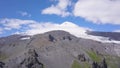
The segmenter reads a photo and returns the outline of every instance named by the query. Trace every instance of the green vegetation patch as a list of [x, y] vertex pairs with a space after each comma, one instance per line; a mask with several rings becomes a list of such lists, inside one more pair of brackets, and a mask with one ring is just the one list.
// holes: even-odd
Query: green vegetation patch
[[72, 68], [82, 68], [81, 64], [77, 61], [75, 59], [72, 65]]
[[76, 60], [74, 60], [74, 61], [71, 68], [91, 68], [91, 65], [87, 62], [82, 62], [80, 63]]
[[0, 54], [0, 60], [4, 60], [9, 57], [6, 56], [8, 55], [3, 54]]
[[96, 52], [92, 51], [87, 51], [87, 52], [89, 56], [93, 61], [100, 62], [101, 60], [101, 56], [97, 55]]
[[91, 68], [91, 66], [88, 62], [84, 62], [84, 68]]
[[115, 56], [106, 55], [105, 58], [106, 56], [106, 61], [109, 67], [110, 68], [118, 68], [118, 66], [120, 62], [119, 63], [120, 59], [120, 58]]

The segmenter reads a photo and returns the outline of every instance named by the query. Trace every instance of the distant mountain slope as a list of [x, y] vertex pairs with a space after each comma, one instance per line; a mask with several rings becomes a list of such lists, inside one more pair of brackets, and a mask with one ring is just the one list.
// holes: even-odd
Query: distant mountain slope
[[120, 44], [112, 43], [103, 43], [98, 41], [87, 39], [82, 38], [78, 38], [74, 36], [67, 32], [58, 30], [59, 31], [53, 31], [47, 32], [43, 34], [38, 34], [33, 36], [23, 35], [14, 35], [6, 37], [0, 38], [0, 68], [120, 68], [120, 64], [119, 66], [120, 60]]
[[87, 34], [96, 36], [100, 36], [107, 37], [111, 40], [116, 40], [120, 41], [120, 33], [118, 32], [102, 32], [92, 31], [88, 31]]

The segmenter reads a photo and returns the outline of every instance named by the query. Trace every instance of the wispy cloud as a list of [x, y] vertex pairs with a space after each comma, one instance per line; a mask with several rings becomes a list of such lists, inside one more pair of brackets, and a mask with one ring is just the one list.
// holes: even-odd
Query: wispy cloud
[[23, 16], [26, 17], [24, 16], [28, 17], [32, 17], [30, 16], [32, 15], [27, 12], [23, 11], [19, 11], [18, 13]]
[[78, 1], [75, 5], [73, 13], [74, 15], [80, 17], [84, 18], [89, 21], [91, 21], [98, 24], [119, 24], [120, 26], [120, 11], [119, 13], [120, 9], [119, 6], [120, 8], [120, 0], [78, 0]]
[[[71, 13], [67, 11], [68, 8], [67, 7], [71, 5], [71, 1], [69, 0], [58, 0], [58, 1], [57, 5], [53, 5], [53, 4], [49, 7], [43, 10], [42, 13], [43, 14], [55, 14], [63, 17], [71, 15], [69, 14]], [[54, 1], [55, 1], [56, 0], [54, 0]]]
[[5, 18], [0, 20], [0, 24], [2, 24], [3, 25], [5, 30], [7, 30], [18, 29], [22, 28], [22, 25], [27, 25], [35, 22], [32, 20], [25, 20], [15, 19], [11, 19]]

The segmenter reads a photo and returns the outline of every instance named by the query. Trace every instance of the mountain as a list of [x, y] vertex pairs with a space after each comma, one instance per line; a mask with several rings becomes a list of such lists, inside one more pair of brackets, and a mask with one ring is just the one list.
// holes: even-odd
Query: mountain
[[87, 34], [97, 36], [108, 37], [110, 41], [111, 40], [115, 40], [120, 41], [120, 36], [119, 38], [120, 34], [119, 32], [102, 32], [92, 31], [88, 31]]
[[[118, 43], [104, 43], [96, 40], [77, 37], [67, 32], [59, 30], [55, 30], [57, 31], [52, 31], [41, 34], [33, 35], [34, 36], [24, 35], [14, 35], [0, 38], [0, 68], [120, 68], [120, 44]], [[91, 34], [90, 35], [97, 37], [95, 33]], [[112, 36], [114, 39], [114, 35]], [[103, 32], [102, 35], [104, 34]], [[111, 33], [113, 34], [115, 33]], [[99, 36], [101, 36], [100, 34]], [[110, 34], [109, 36], [111, 36]]]

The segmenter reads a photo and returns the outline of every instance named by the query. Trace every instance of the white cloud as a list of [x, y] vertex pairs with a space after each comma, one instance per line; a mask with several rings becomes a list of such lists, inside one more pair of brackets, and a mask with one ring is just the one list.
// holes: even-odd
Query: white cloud
[[47, 8], [42, 11], [42, 14], [54, 14], [64, 17], [70, 15], [70, 12], [67, 11], [68, 8], [67, 7], [71, 5], [71, 1], [69, 0], [58, 0], [58, 4], [56, 5], [51, 5], [51, 6]]
[[78, 1], [75, 5], [73, 13], [74, 15], [80, 17], [84, 18], [89, 21], [91, 21], [98, 24], [120, 24], [120, 11], [119, 13], [120, 9], [120, 0], [78, 0]]
[[25, 17], [25, 16], [28, 17], [32, 17], [30, 16], [32, 15], [27, 12], [23, 11], [19, 11], [18, 13]]
[[26, 25], [34, 23], [36, 21], [30, 20], [24, 20], [16, 19], [12, 19], [4, 18], [6, 19], [2, 19], [0, 20], [0, 24], [2, 24], [3, 25], [5, 30], [7, 30], [18, 29], [22, 28], [22, 25]]

